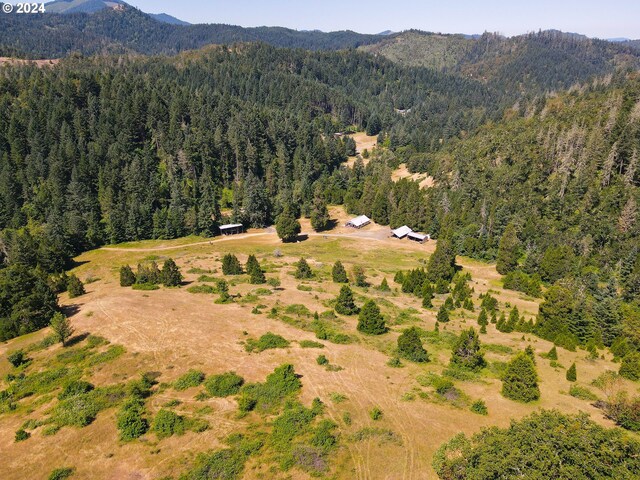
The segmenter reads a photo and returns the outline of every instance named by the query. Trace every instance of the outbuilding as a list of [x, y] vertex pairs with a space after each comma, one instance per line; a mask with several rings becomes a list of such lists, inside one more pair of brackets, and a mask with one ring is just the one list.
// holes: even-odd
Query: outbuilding
[[244, 229], [243, 225], [241, 224], [228, 224], [226, 225], [221, 225], [219, 228], [222, 235], [231, 235], [243, 233]]
[[345, 226], [359, 229], [371, 223], [371, 221], [366, 215], [363, 215], [356, 217], [345, 224], [347, 225]]
[[401, 239], [412, 233], [412, 229], [405, 225], [396, 229], [392, 230], [392, 236]]
[[414, 232], [412, 232], [408, 234], [409, 241], [410, 240], [415, 241], [420, 243], [424, 243], [426, 241], [430, 240], [430, 236], [431, 235]]

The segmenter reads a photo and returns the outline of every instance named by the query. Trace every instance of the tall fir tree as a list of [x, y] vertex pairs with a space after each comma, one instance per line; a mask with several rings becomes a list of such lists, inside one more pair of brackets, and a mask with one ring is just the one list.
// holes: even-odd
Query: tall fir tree
[[498, 252], [496, 260], [496, 268], [499, 274], [505, 275], [513, 271], [517, 268], [520, 255], [520, 243], [518, 239], [515, 226], [513, 223], [509, 223], [506, 228], [500, 240]]
[[360, 311], [358, 319], [357, 329], [361, 332], [371, 335], [379, 335], [387, 332], [386, 324], [383, 316], [381, 315], [380, 310], [376, 303], [372, 300], [367, 300]]

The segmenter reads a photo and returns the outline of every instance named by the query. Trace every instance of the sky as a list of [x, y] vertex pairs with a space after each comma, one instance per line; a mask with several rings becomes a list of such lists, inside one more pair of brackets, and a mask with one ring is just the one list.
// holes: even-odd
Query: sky
[[157, 0], [128, 0], [130, 4], [150, 13], [167, 13], [191, 23], [225, 23], [244, 26], [282, 26], [300, 30], [316, 29], [330, 31], [350, 29], [362, 33], [377, 33], [387, 30], [400, 31], [412, 28], [433, 32], [474, 34], [486, 31], [497, 32], [509, 36], [544, 29], [556, 29], [601, 38], [625, 37], [640, 39], [640, 0], [384, 0]]

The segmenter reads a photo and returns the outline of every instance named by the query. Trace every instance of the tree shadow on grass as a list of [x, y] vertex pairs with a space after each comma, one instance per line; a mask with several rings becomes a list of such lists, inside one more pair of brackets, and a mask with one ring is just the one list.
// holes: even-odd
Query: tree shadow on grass
[[72, 337], [66, 342], [66, 347], [70, 347], [76, 345], [86, 339], [90, 334], [89, 332], [86, 332], [79, 334]]

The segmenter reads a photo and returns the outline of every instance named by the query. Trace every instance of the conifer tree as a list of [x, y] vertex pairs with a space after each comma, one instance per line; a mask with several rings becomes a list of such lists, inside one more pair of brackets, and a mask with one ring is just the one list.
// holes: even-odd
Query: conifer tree
[[358, 313], [359, 311], [358, 307], [355, 305], [352, 291], [348, 285], [343, 285], [340, 291], [335, 308], [335, 310], [338, 314], [345, 315], [353, 315]]
[[516, 232], [515, 225], [511, 223], [507, 225], [507, 226], [500, 240], [498, 252], [496, 260], [496, 268], [499, 274], [505, 275], [515, 270], [518, 265], [520, 243], [517, 237]]
[[249, 274], [253, 274], [251, 273], [255, 270], [261, 270], [260, 264], [259, 263], [255, 255], [251, 254], [250, 256], [249, 254], [247, 261], [245, 265], [245, 271]]
[[231, 297], [230, 297], [228, 284], [225, 280], [221, 280], [217, 282], [217, 290], [219, 294], [219, 298], [214, 302], [218, 304], [223, 304], [231, 302]]
[[404, 283], [404, 279], [405, 275], [403, 271], [397, 271], [394, 276], [394, 282], [401, 285]]
[[84, 285], [81, 281], [76, 275], [73, 274], [68, 277], [67, 284], [67, 289], [70, 298], [75, 298], [82, 295], [86, 293]]
[[317, 232], [325, 230], [329, 227], [330, 222], [330, 218], [328, 210], [327, 205], [323, 197], [317, 192], [314, 197], [312, 209], [310, 218], [310, 222], [313, 229]]
[[267, 281], [264, 273], [261, 268], [257, 268], [253, 267], [250, 273], [250, 283], [256, 285], [261, 284], [265, 284]]
[[440, 307], [440, 308], [437, 314], [437, 321], [440, 323], [445, 323], [449, 322], [449, 311], [444, 304]]
[[483, 326], [489, 325], [488, 324], [488, 323], [486, 311], [483, 307], [481, 310], [477, 320], [478, 325]]
[[430, 258], [427, 269], [427, 278], [433, 283], [443, 281], [449, 284], [453, 278], [455, 273], [455, 251], [451, 239], [445, 236], [438, 239], [435, 252]]
[[536, 365], [535, 352], [532, 347], [531, 345], [527, 345], [526, 349], [525, 347], [525, 352], [529, 358], [530, 358], [534, 365]]
[[480, 341], [477, 333], [472, 327], [471, 329], [462, 331], [455, 344], [452, 351], [451, 364], [460, 367], [471, 370], [478, 370], [484, 367], [486, 363], [484, 359], [483, 355], [480, 351]]
[[452, 311], [455, 309], [453, 300], [451, 296], [448, 296], [445, 300], [443, 307], [450, 311]]
[[296, 240], [301, 231], [301, 226], [291, 207], [287, 205], [277, 219], [276, 224], [276, 232], [283, 242], [291, 242]]
[[575, 362], [574, 362], [567, 371], [566, 374], [566, 379], [571, 382], [575, 382], [577, 379], [577, 375], [576, 366]]
[[136, 281], [136, 277], [133, 271], [129, 265], [125, 265], [120, 268], [120, 286], [124, 287], [128, 287], [133, 285]]
[[313, 277], [313, 273], [309, 265], [303, 256], [296, 264], [296, 270], [293, 276], [297, 279], [308, 279]]
[[358, 321], [357, 329], [361, 332], [372, 335], [378, 335], [386, 333], [387, 330], [384, 318], [381, 314], [378, 305], [372, 300], [367, 300], [360, 311]]
[[378, 289], [379, 290], [383, 292], [389, 292], [390, 290], [390, 288], [386, 279], [386, 277], [383, 277], [382, 281]]
[[182, 282], [183, 278], [181, 272], [176, 264], [173, 259], [169, 258], [164, 262], [162, 272], [163, 284], [168, 287], [179, 286]]
[[353, 272], [354, 284], [359, 287], [368, 287], [369, 285], [367, 281], [366, 282], [366, 277], [364, 271], [364, 270], [361, 266], [357, 265], [353, 267]]
[[538, 379], [534, 364], [526, 353], [523, 352], [516, 355], [509, 363], [503, 377], [502, 395], [510, 399], [526, 403], [540, 399], [540, 391], [538, 385]]
[[223, 257], [222, 264], [222, 271], [224, 275], [239, 275], [243, 273], [242, 267], [238, 259], [235, 255], [228, 253]]
[[556, 347], [555, 344], [547, 354], [547, 358], [551, 360], [558, 360], [558, 356]]
[[74, 330], [66, 316], [60, 312], [56, 312], [51, 319], [50, 325], [57, 340], [62, 343], [62, 347], [66, 347], [67, 341], [71, 336], [73, 334]]
[[342, 263], [338, 259], [333, 266], [332, 271], [332, 276], [333, 282], [338, 283], [348, 283], [347, 273]]
[[428, 362], [429, 358], [427, 351], [423, 347], [422, 342], [420, 338], [419, 331], [416, 327], [412, 327], [403, 331], [403, 332], [398, 338], [397, 343], [399, 356], [408, 360], [419, 363]]
[[640, 380], [640, 353], [636, 352], [626, 354], [622, 360], [621, 365], [619, 371], [620, 376], [635, 381]]

